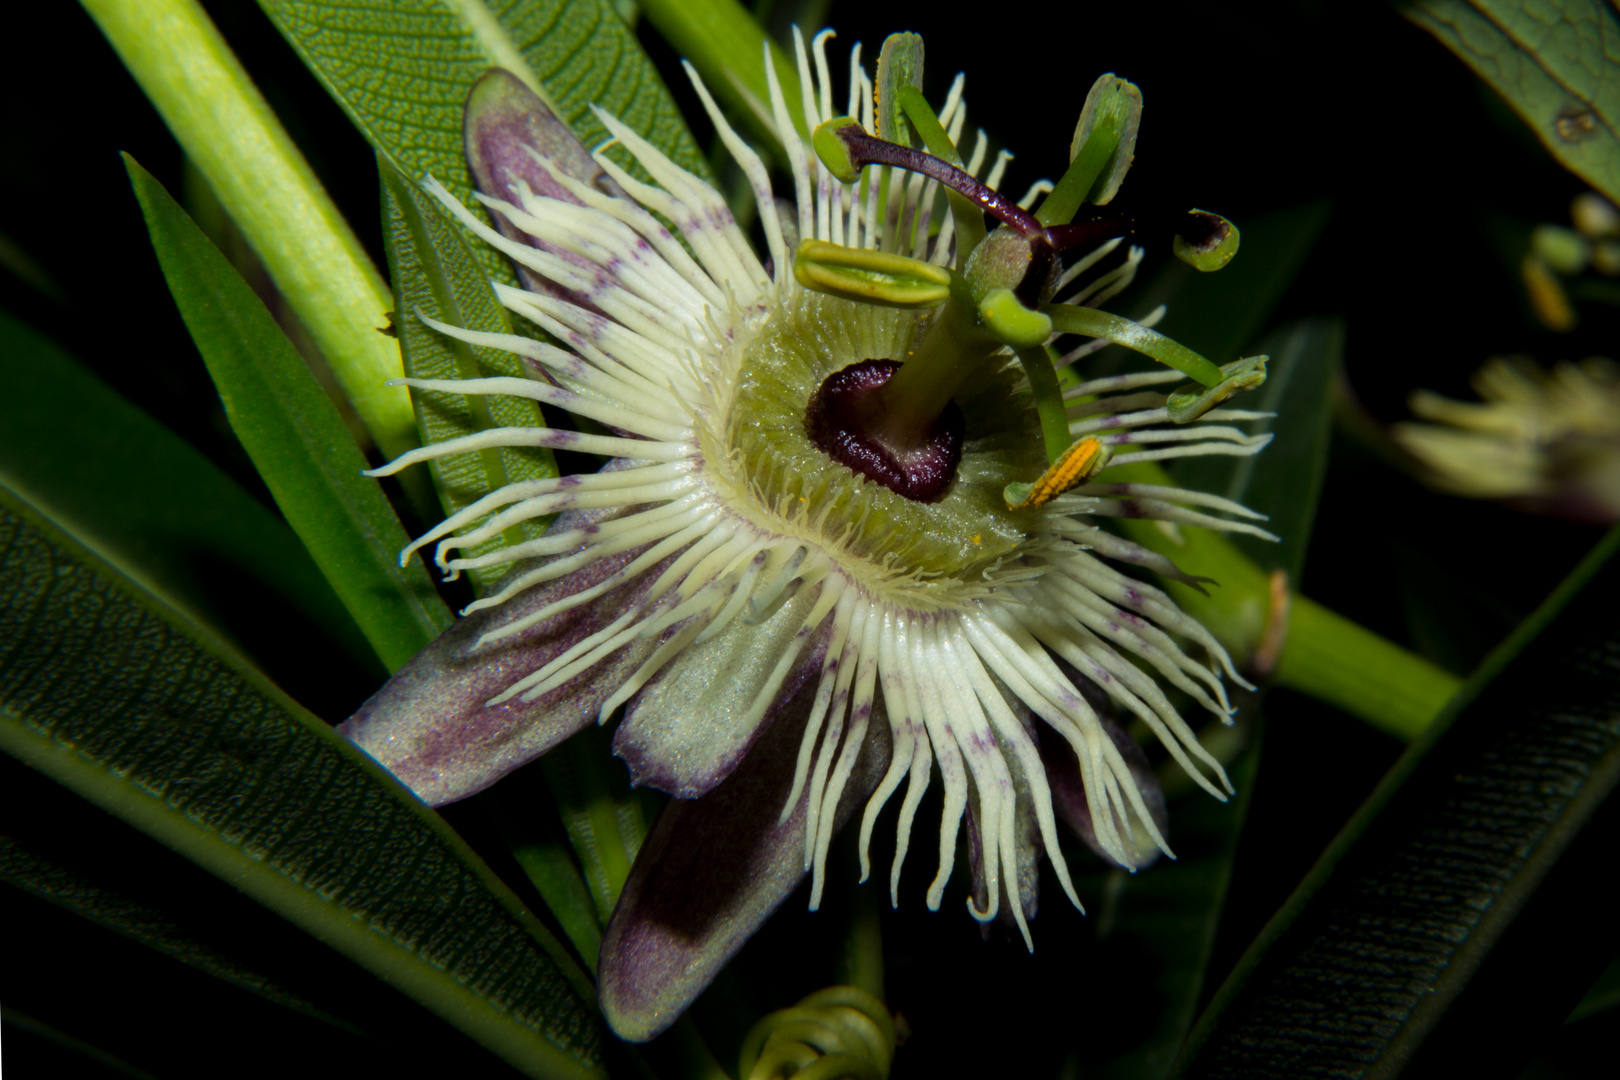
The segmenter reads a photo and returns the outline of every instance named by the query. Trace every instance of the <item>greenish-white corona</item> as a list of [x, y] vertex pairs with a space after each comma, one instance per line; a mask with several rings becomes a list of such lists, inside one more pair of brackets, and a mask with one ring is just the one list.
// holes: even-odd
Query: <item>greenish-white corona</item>
[[[595, 423], [590, 429], [500, 428], [410, 453], [379, 472], [494, 446], [555, 446], [611, 459], [599, 472], [513, 484], [490, 493], [415, 541], [447, 572], [510, 566], [499, 585], [344, 725], [344, 731], [432, 804], [478, 792], [591, 722], [619, 721], [613, 744], [636, 780], [674, 795], [640, 854], [604, 937], [599, 967], [602, 1007], [618, 1033], [639, 1040], [663, 1031], [807, 873], [819, 905], [833, 832], [858, 817], [863, 878], [879, 813], [900, 795], [889, 890], [896, 903], [920, 799], [936, 777], [945, 791], [928, 906], [941, 904], [964, 827], [972, 840], [971, 916], [1011, 922], [1028, 942], [1041, 855], [1078, 906], [1056, 830], [1071, 826], [1106, 859], [1135, 870], [1169, 848], [1156, 780], [1122, 723], [1138, 718], [1205, 790], [1222, 799], [1231, 787], [1167, 691], [1228, 722], [1227, 681], [1242, 679], [1212, 634], [1122, 564], [1182, 577], [1171, 562], [1101, 527], [1107, 517], [1136, 517], [1267, 536], [1243, 506], [1193, 490], [1096, 481], [1103, 465], [1207, 454], [1254, 454], [1268, 441], [1236, 426], [1257, 416], [1199, 397], [1236, 376], [1138, 323], [1095, 310], [1128, 284], [1142, 255], [1112, 236], [1064, 269], [1058, 257], [1092, 234], [1069, 223], [1028, 226], [1039, 186], [1017, 204], [997, 191], [1005, 156], [990, 164], [983, 135], [967, 141], [960, 77], [937, 115], [919, 101], [921, 39], [891, 39], [877, 97], [855, 50], [847, 83], [831, 78], [824, 33], [798, 49], [803, 131], [833, 120], [834, 86], [848, 86], [849, 129], [919, 137], [947, 168], [831, 161], [805, 144], [779, 89], [771, 102], [795, 197], [779, 204], [760, 158], [740, 140], [693, 76], [718, 131], [752, 185], [767, 251], [755, 254], [719, 194], [606, 114], [601, 120], [655, 181], [641, 182], [602, 153], [573, 168], [505, 141], [500, 123], [472, 114], [467, 122], [492, 179], [481, 194], [506, 236], [430, 184], [450, 214], [526, 269], [526, 289], [499, 287], [500, 300], [559, 344], [430, 324], [451, 337], [521, 354], [536, 377], [411, 384], [419, 390], [522, 395]], [[1049, 350], [1077, 325], [1100, 328], [1057, 362], [1070, 365], [1113, 339], [1182, 367], [1057, 383]], [[561, 513], [544, 537], [471, 557], [462, 553], [526, 519]], [[1177, 424], [1163, 390], [1186, 381], [1192, 367], [1198, 405]], [[1032, 294], [1018, 268], [1018, 242], [1043, 263]], [[1027, 229], [985, 234], [984, 206]], [[1117, 143], [1096, 174], [1119, 175]]]

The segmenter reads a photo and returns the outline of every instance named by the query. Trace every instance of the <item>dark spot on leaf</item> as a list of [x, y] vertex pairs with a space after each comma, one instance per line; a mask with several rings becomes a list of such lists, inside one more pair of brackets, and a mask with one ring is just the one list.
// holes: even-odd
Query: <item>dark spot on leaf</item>
[[1561, 110], [1554, 123], [1554, 127], [1560, 139], [1567, 143], [1579, 143], [1597, 134], [1598, 124], [1596, 116], [1592, 109], [1582, 104], [1570, 103]]

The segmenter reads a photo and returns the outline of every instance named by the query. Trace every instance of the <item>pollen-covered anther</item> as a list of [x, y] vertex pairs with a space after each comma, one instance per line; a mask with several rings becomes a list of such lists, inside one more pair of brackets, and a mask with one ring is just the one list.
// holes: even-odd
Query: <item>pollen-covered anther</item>
[[880, 391], [901, 365], [895, 360], [867, 359], [830, 374], [813, 396], [806, 411], [806, 432], [813, 443], [830, 457], [860, 475], [916, 502], [936, 502], [946, 494], [961, 459], [964, 430], [963, 413], [954, 402], [948, 403], [919, 444], [905, 445], [885, 435]]

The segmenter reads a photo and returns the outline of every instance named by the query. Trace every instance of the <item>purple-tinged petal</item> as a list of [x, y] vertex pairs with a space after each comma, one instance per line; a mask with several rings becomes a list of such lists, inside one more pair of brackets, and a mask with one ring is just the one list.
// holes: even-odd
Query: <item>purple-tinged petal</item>
[[[639, 854], [603, 938], [598, 969], [599, 1003], [613, 1030], [627, 1040], [645, 1042], [668, 1028], [804, 878], [804, 835], [809, 793], [804, 794], [786, 822], [777, 821], [791, 786], [800, 740], [815, 694], [811, 683], [771, 723], [743, 764], [710, 794], [692, 802], [668, 802]], [[865, 802], [887, 768], [890, 752], [887, 723], [879, 705], [836, 815], [840, 826]]]
[[[530, 153], [531, 148], [563, 173], [611, 195], [623, 195], [621, 188], [604, 172], [572, 131], [520, 77], [497, 67], [483, 74], [468, 94], [463, 121], [464, 150], [476, 188], [483, 194], [522, 206], [520, 181], [534, 194], [576, 204], [580, 201], [553, 177]], [[570, 251], [542, 242], [514, 227], [502, 214], [493, 214], [500, 232], [512, 239], [554, 253], [585, 268], [594, 265]], [[527, 289], [589, 305], [580, 297], [518, 266], [517, 270]]]
[[[1118, 863], [1097, 841], [1085, 789], [1073, 751], [1060, 739], [1048, 737], [1041, 741], [1041, 754], [1057, 815], [1089, 849], [1108, 862]], [[1162, 835], [1168, 836], [1168, 818], [1162, 788], [1145, 754], [1126, 730], [1110, 713], [1098, 710], [1099, 720], [1127, 764], [1152, 818]], [[1133, 845], [1135, 858], [1125, 869], [1137, 870], [1152, 865], [1161, 853], [1145, 829], [1138, 825], [1129, 841]]]
[[[611, 575], [639, 554], [639, 549], [605, 558], [561, 579], [521, 593], [503, 605], [461, 619], [397, 673], [338, 730], [372, 756], [431, 806], [449, 803], [478, 792], [594, 721], [601, 705], [656, 647], [657, 641], [635, 641], [531, 702], [516, 698], [491, 706], [487, 702], [585, 637], [600, 630], [636, 601], [661, 571], [662, 565], [592, 602], [554, 616], [506, 640], [476, 649], [480, 635], [586, 588]], [[582, 527], [603, 518], [604, 514], [564, 513], [552, 530]]]
[[[634, 786], [648, 785], [680, 799], [696, 799], [715, 789], [743, 760], [768, 722], [820, 669], [831, 623], [809, 628], [803, 625], [818, 597], [818, 589], [801, 590], [762, 625], [752, 625], [739, 616], [711, 640], [688, 648], [650, 681], [628, 705], [613, 742], [614, 752], [629, 765]], [[754, 705], [762, 698], [769, 699], [762, 716]]]

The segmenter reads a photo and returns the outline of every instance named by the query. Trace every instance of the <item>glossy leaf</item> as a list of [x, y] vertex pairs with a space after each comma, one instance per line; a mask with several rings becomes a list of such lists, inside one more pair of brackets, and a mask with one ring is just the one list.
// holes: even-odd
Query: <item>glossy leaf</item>
[[[469, 330], [509, 334], [512, 328], [483, 271], [454, 225], [444, 219], [436, 203], [383, 159], [379, 158], [390, 274], [395, 288], [395, 327], [408, 375], [420, 379], [461, 379], [526, 375], [522, 360], [511, 352], [469, 345], [434, 331], [420, 321], [418, 313]], [[510, 483], [558, 475], [554, 457], [549, 449], [498, 448], [437, 459], [430, 465], [446, 514], [453, 514], [484, 495]], [[494, 426], [546, 426], [536, 402], [504, 395], [460, 395], [418, 390], [413, 395], [419, 426], [426, 443], [439, 443]], [[477, 555], [541, 535], [545, 520], [522, 523], [467, 553]], [[486, 586], [511, 568], [497, 567], [470, 571], [475, 586]]]
[[1620, 201], [1620, 89], [1614, 78], [1615, 65], [1620, 64], [1620, 15], [1604, 0], [1549, 0], [1531, 5], [1518, 0], [1419, 0], [1403, 9], [1408, 18], [1435, 36], [1498, 92], [1515, 109], [1555, 159], [1614, 201]]
[[599, 1041], [585, 979], [556, 942], [446, 825], [374, 763], [286, 697], [201, 629], [46, 521], [9, 491], [0, 489], [0, 749], [166, 844], [418, 1000], [533, 1077], [602, 1076]]
[[[618, 117], [690, 171], [707, 176], [708, 169], [665, 86], [608, 0], [361, 0], [260, 0], [260, 5], [381, 156], [414, 181], [431, 173], [466, 203], [472, 190], [463, 152], [461, 123], [464, 100], [476, 79], [492, 66], [507, 67], [535, 89], [590, 147], [605, 141], [608, 133], [590, 109], [593, 102]], [[511, 271], [497, 254], [480, 248], [477, 255], [488, 276], [515, 283]]]
[[1447, 713], [1410, 749], [1344, 829], [1239, 964], [1198, 1025], [1185, 1076], [1297, 1077], [1304, 1075], [1518, 1075], [1540, 1034], [1561, 1022], [1608, 959], [1617, 936], [1605, 881], [1620, 828], [1620, 806], [1604, 804], [1620, 777], [1620, 568], [1610, 559], [1620, 540], [1615, 530], [1482, 667]]
[[[303, 546], [288, 527], [203, 455], [111, 389], [45, 337], [0, 312], [0, 366], [8, 392], [0, 396], [0, 481], [73, 531], [92, 550], [193, 619], [234, 642], [253, 634], [241, 611], [219, 603], [222, 593], [241, 577], [295, 611], [315, 634], [373, 675], [383, 674], [373, 652]], [[263, 607], [251, 617], [264, 620]]]
[[126, 162], [162, 268], [182, 314], [220, 392], [230, 422], [288, 520], [385, 664], [397, 669], [449, 625], [450, 615], [419, 564], [400, 570], [396, 556], [408, 539], [376, 482], [360, 475], [367, 466], [336, 410], [257, 296], [157, 181], [126, 156]]

